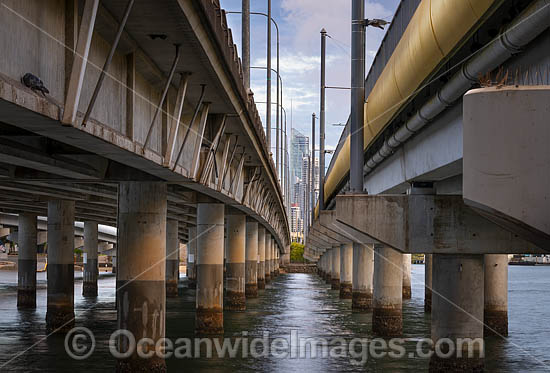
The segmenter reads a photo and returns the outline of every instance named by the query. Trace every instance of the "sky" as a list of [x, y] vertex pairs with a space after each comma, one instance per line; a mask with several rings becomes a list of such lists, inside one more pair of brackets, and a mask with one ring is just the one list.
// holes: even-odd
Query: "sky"
[[[327, 32], [326, 79], [327, 86], [350, 87], [351, 0], [272, 0], [272, 17], [279, 26], [280, 32], [280, 74], [284, 84], [283, 105], [287, 112], [288, 138], [290, 142], [290, 124], [307, 136], [311, 135], [311, 113], [319, 114], [320, 78], [320, 29], [325, 28]], [[346, 122], [350, 112], [350, 90], [326, 89], [326, 149], [335, 149], [343, 127], [333, 125]], [[266, 17], [259, 15], [251, 15], [251, 66], [266, 66], [267, 47], [266, 28]], [[400, 0], [370, 0], [365, 3], [366, 18], [380, 18], [391, 21]], [[251, 87], [256, 103], [266, 101], [266, 70], [251, 69]], [[384, 31], [373, 28], [367, 28], [367, 73], [384, 35]], [[241, 14], [227, 14], [228, 23], [241, 56]], [[241, 11], [241, 0], [221, 0], [221, 7], [227, 11]], [[251, 12], [267, 12], [267, 0], [250, 0]], [[276, 29], [272, 26], [272, 68], [276, 67]], [[265, 127], [266, 104], [257, 104], [263, 122]], [[276, 73], [272, 77], [272, 102], [276, 101]], [[275, 128], [275, 104], [272, 104], [272, 127]], [[273, 129], [271, 146], [275, 146], [275, 133]], [[330, 161], [330, 154], [326, 161], [327, 169]], [[317, 147], [319, 141], [317, 129]]]

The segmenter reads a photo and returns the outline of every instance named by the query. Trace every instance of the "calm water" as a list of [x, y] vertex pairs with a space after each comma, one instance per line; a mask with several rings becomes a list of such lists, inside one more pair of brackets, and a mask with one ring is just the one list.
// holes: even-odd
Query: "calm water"
[[[86, 326], [94, 332], [97, 342], [94, 354], [86, 360], [76, 361], [68, 357], [63, 347], [64, 337], [45, 337], [46, 288], [43, 277], [39, 277], [38, 306], [36, 311], [18, 311], [16, 307], [16, 294], [14, 273], [0, 273], [0, 371], [52, 371], [74, 372], [79, 370], [89, 372], [114, 371], [115, 363], [108, 350], [107, 340], [116, 327], [116, 312], [114, 308], [114, 277], [100, 278], [100, 295], [92, 301], [81, 298], [81, 281], [75, 283], [76, 326]], [[338, 292], [332, 291], [316, 275], [290, 274], [281, 276], [256, 299], [247, 302], [248, 311], [241, 313], [225, 313], [225, 337], [238, 337], [248, 331], [250, 339], [269, 331], [271, 340], [280, 337], [289, 340], [292, 329], [301, 337], [341, 337], [347, 340], [371, 337], [371, 314], [351, 314], [350, 302], [338, 300]], [[541, 372], [550, 370], [550, 316], [549, 303], [550, 267], [509, 267], [509, 336], [506, 340], [492, 339], [486, 342], [486, 371], [501, 372]], [[416, 372], [428, 370], [428, 359], [408, 358], [408, 353], [414, 350], [417, 337], [429, 337], [429, 317], [423, 313], [423, 288], [424, 266], [413, 264], [413, 299], [404, 303], [404, 336], [407, 353], [405, 358], [398, 360], [387, 358], [377, 360], [369, 358], [365, 366], [359, 365], [349, 358], [288, 358], [182, 359], [168, 359], [169, 371], [206, 371], [210, 372], [257, 371], [267, 372], [358, 371]], [[194, 290], [180, 289], [181, 297], [167, 300], [167, 337], [175, 340], [179, 338], [193, 338], [194, 318]]]

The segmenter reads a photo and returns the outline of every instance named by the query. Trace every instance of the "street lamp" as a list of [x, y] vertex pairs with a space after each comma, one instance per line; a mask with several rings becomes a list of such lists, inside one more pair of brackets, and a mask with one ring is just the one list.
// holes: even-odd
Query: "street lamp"
[[[271, 80], [270, 76], [273, 69], [271, 67], [271, 29], [269, 21], [268, 23], [268, 42], [267, 46], [268, 50], [267, 55], [267, 67], [263, 68], [267, 70], [267, 97], [266, 104], [267, 108], [266, 113], [266, 133], [268, 148], [271, 149], [271, 112], [270, 108], [271, 104]], [[279, 78], [277, 81], [277, 105], [279, 108], [279, 94], [281, 97], [282, 102], [282, 89], [279, 88], [280, 74], [279, 76], [280, 68], [280, 61], [279, 52], [280, 48], [279, 27], [276, 21], [271, 16], [270, 12], [271, 8], [270, 4], [271, 0], [269, 0], [268, 7], [268, 13], [258, 12], [248, 12], [252, 15], [260, 15], [265, 17], [273, 23], [276, 29], [276, 71]], [[279, 146], [280, 141], [279, 137], [280, 119], [280, 110], [278, 109], [276, 113], [276, 144], [277, 142], [276, 151]], [[232, 11], [225, 11], [226, 14], [241, 14], [244, 12]], [[280, 160], [278, 152], [276, 155], [276, 164], [278, 170]], [[248, 57], [248, 65], [244, 68], [251, 68], [249, 65], [249, 55], [244, 57], [245, 61]], [[248, 52], [250, 50], [248, 45]]]
[[366, 27], [370, 26], [383, 29], [388, 22], [384, 20], [376, 19], [365, 19], [365, 7], [364, 0], [352, 0], [352, 26], [351, 84], [351, 112], [350, 135], [350, 191], [356, 193], [361, 193], [363, 189], [364, 144], [363, 134], [364, 120], [365, 84], [365, 52], [366, 46], [365, 37]]

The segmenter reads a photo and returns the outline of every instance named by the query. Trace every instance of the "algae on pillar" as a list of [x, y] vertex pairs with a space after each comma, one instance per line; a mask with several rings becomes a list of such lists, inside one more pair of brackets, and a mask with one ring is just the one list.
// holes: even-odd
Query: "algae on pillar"
[[258, 286], [257, 282], [258, 276], [258, 223], [253, 220], [246, 221], [246, 251], [245, 274], [245, 294], [246, 298], [256, 298], [258, 295]]
[[411, 268], [412, 264], [411, 262], [412, 258], [412, 254], [403, 254], [403, 286], [402, 290], [403, 294], [402, 298], [405, 299], [411, 299], [412, 294], [411, 289]]
[[331, 289], [334, 290], [339, 290], [340, 286], [340, 247], [338, 246], [334, 246], [331, 251], [332, 255], [332, 260], [331, 265], [332, 263], [331, 278]]
[[389, 247], [379, 244], [375, 244], [374, 277], [373, 312], [372, 321], [374, 334], [382, 336], [398, 336], [402, 335], [403, 324], [402, 315], [402, 286], [403, 282], [402, 275], [403, 259], [401, 253]]
[[82, 296], [96, 297], [98, 294], [98, 277], [99, 273], [98, 260], [98, 222], [86, 221], [84, 224], [84, 263]]
[[196, 319], [195, 330], [197, 334], [204, 334], [219, 335], [223, 334], [223, 277], [224, 247], [224, 204], [212, 202], [197, 203], [197, 281], [196, 304]]
[[352, 299], [352, 290], [353, 268], [353, 247], [352, 243], [346, 243], [340, 245], [340, 288], [339, 299]]
[[226, 275], [227, 285], [225, 307], [226, 310], [240, 311], [246, 309], [245, 292], [245, 276], [246, 234], [246, 216], [243, 214], [233, 214], [227, 216], [227, 248]]
[[[118, 257], [117, 302], [118, 329], [128, 330], [137, 339], [149, 338], [151, 342], [143, 346], [145, 355], [155, 351], [155, 345], [165, 337], [166, 285], [165, 277], [166, 267], [166, 243], [167, 185], [162, 182], [120, 182], [118, 196]], [[153, 353], [150, 358], [141, 358], [136, 350], [130, 357], [118, 361], [117, 371], [124, 372], [148, 371], [161, 372], [167, 371], [164, 359]], [[128, 338], [121, 336], [119, 340], [119, 351], [124, 352], [128, 350]]]
[[484, 335], [508, 336], [508, 255], [504, 254], [486, 254], [484, 257], [484, 320]]
[[358, 312], [364, 312], [372, 310], [373, 304], [373, 287], [374, 265], [374, 252], [373, 247], [358, 243], [353, 243], [353, 267], [352, 290], [352, 310]]
[[19, 223], [18, 238], [18, 245], [19, 249], [18, 256], [18, 276], [17, 305], [18, 308], [36, 308], [36, 281], [37, 259], [37, 215], [28, 213], [20, 213], [18, 219]]
[[[483, 372], [483, 325], [484, 293], [483, 255], [449, 254], [433, 254], [433, 283], [431, 329], [431, 338], [435, 342], [446, 339], [455, 347], [454, 352], [448, 349], [449, 343], [441, 344], [441, 352], [449, 354], [445, 357], [432, 355], [430, 362], [430, 372]], [[459, 341], [467, 338], [476, 343], [461, 343]], [[472, 350], [472, 356], [467, 355], [469, 346]]]
[[166, 226], [166, 297], [178, 297], [179, 268], [179, 232], [178, 234], [179, 225], [177, 220], [168, 219]]
[[265, 289], [265, 244], [266, 240], [265, 239], [266, 231], [264, 227], [258, 224], [258, 257], [257, 280], [257, 285], [259, 290]]
[[46, 325], [48, 333], [58, 330], [64, 332], [73, 328], [74, 324], [74, 228], [75, 202], [64, 200], [49, 200], [48, 205], [48, 220], [47, 225], [48, 229], [47, 244], [48, 255], [47, 276], [47, 302]]

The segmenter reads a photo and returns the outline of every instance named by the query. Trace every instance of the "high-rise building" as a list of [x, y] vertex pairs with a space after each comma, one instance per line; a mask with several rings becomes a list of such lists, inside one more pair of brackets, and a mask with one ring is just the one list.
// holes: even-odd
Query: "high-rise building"
[[291, 233], [291, 240], [297, 242], [302, 242], [303, 238], [303, 225], [301, 215], [302, 213], [299, 205], [296, 203], [291, 205], [290, 217]]
[[[302, 173], [303, 157], [309, 155], [309, 138], [305, 136], [297, 130], [293, 128], [291, 136], [290, 153], [290, 172], [292, 184], [299, 183], [302, 179]], [[294, 194], [291, 197], [292, 203], [297, 203], [299, 198], [299, 194], [292, 193]]]

